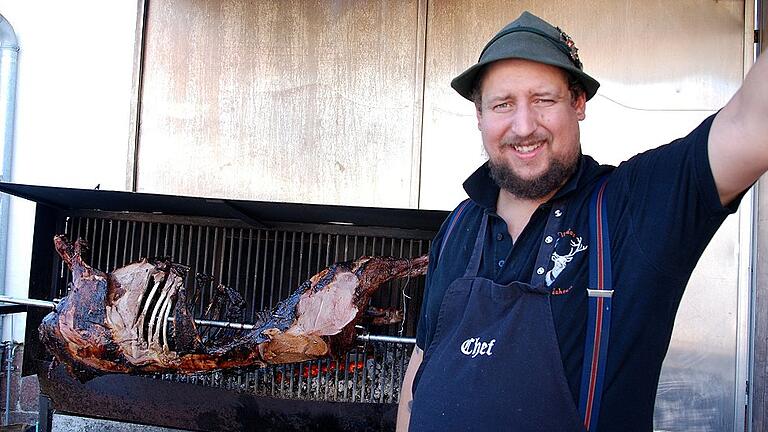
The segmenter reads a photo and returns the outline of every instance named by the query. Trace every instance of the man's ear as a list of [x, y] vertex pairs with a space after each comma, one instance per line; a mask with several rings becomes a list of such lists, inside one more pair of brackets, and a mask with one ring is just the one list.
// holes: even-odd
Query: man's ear
[[480, 105], [479, 104], [475, 104], [476, 109], [476, 113], [477, 125], [478, 130], [482, 130], [481, 126], [482, 114], [482, 109]]
[[573, 103], [574, 109], [576, 110], [577, 118], [580, 122], [586, 118], [586, 95], [582, 92]]

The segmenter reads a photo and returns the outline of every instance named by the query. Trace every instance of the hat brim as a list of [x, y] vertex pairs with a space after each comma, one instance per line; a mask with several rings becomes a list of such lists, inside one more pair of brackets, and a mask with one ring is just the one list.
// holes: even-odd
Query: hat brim
[[532, 33], [518, 32], [506, 35], [488, 48], [479, 61], [451, 81], [452, 88], [465, 98], [471, 101], [474, 87], [479, 74], [485, 66], [496, 61], [507, 59], [524, 59], [559, 67], [575, 77], [583, 85], [587, 100], [591, 99], [596, 93], [600, 85], [596, 80], [576, 67], [570, 60], [549, 41], [542, 37]]

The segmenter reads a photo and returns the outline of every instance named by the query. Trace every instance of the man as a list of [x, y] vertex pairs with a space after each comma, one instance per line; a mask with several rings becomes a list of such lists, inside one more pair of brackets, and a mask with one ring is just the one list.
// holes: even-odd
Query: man
[[[405, 377], [398, 415], [398, 430], [430, 430], [605, 431], [651, 431], [656, 386], [682, 292], [703, 250], [726, 216], [735, 211], [741, 194], [768, 169], [768, 59], [761, 57], [747, 76], [740, 90], [718, 114], [711, 116], [686, 137], [633, 158], [616, 168], [600, 165], [580, 151], [579, 122], [585, 118], [586, 102], [596, 93], [599, 83], [583, 72], [573, 41], [564, 32], [527, 12], [499, 32], [484, 48], [477, 63], [452, 81], [452, 87], [475, 104], [479, 129], [489, 160], [463, 183], [470, 198], [455, 209], [434, 240], [415, 348]], [[599, 263], [590, 271], [590, 252]], [[602, 262], [598, 251], [606, 251]]]

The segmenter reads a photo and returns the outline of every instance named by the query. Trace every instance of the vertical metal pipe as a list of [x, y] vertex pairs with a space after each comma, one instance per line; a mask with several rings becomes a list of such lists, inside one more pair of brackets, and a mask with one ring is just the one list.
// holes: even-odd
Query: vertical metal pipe
[[[291, 288], [284, 283], [285, 261], [286, 248], [287, 236], [287, 231], [282, 231], [282, 239], [280, 243], [280, 268], [278, 282], [278, 298], [272, 300], [272, 304], [276, 304], [279, 300], [283, 298], [284, 290], [288, 292], [284, 294], [286, 298], [290, 292]], [[277, 249], [277, 239], [276, 237], [275, 246]]]
[[299, 257], [298, 264], [296, 268], [297, 280], [297, 284], [299, 284], [304, 280], [305, 280], [302, 276], [302, 269], [304, 255], [305, 237], [305, 233], [301, 232], [300, 238], [299, 253]]
[[[252, 259], [251, 255], [252, 251], [252, 229], [248, 229], [247, 234], [247, 241], [246, 250], [245, 265], [246, 267], [244, 275], [244, 285], [245, 285], [243, 294], [244, 298], [246, 293], [255, 291], [255, 284], [249, 284], [250, 278], [250, 272]], [[250, 309], [250, 313], [248, 316], [248, 320], [252, 322], [255, 320], [255, 316], [254, 311], [255, 305], [253, 302], [249, 302], [248, 305]], [[241, 232], [241, 238], [245, 233], [246, 232]]]
[[82, 224], [83, 226], [83, 218], [81, 217], [77, 217], [76, 219], [77, 223], [73, 225], [73, 235], [71, 236], [71, 240], [73, 241], [77, 240], [77, 238], [81, 237], [83, 229]]
[[[224, 276], [226, 273], [226, 281], [225, 285], [232, 287], [232, 280], [231, 273], [232, 263], [234, 259], [234, 228], [230, 228], [228, 232], [224, 227], [222, 237], [221, 269], [221, 281], [223, 284], [225, 280]], [[226, 272], [225, 269], [225, 262], [226, 264]]]
[[292, 363], [283, 368], [283, 380], [280, 382], [279, 393], [278, 393], [280, 397], [285, 398], [292, 397], [293, 393], [294, 383], [296, 375], [296, 363]]
[[[227, 238], [226, 233], [226, 228], [221, 228], [223, 229], [216, 228], [215, 233], [216, 237], [214, 243], [214, 247], [218, 248], [219, 263], [217, 272], [214, 273], [218, 275], [217, 280], [223, 282], [224, 265], [225, 261], [226, 251]], [[218, 238], [219, 234], [221, 236], [221, 240], [219, 243]], [[217, 283], [214, 281], [214, 285]]]
[[[368, 367], [368, 356], [367, 349], [363, 348], [363, 352], [362, 373], [361, 371], [362, 378], [361, 395], [360, 399], [361, 401], [365, 400], [366, 390], [370, 390], [367, 385]], [[372, 391], [369, 391], [368, 396], [368, 402], [371, 402]]]
[[127, 238], [123, 241], [121, 241], [121, 226], [123, 221], [117, 220], [116, 222], [115, 249], [115, 253], [113, 258], [112, 269], [116, 269], [118, 265], [119, 260], [118, 259], [118, 253], [120, 250], [120, 245], [124, 246], [123, 247], [123, 253], [122, 262], [128, 264], [125, 261], [125, 247], [127, 244]]
[[296, 233], [294, 230], [291, 235], [291, 246], [290, 259], [289, 274], [289, 278], [288, 285], [289, 289], [295, 289], [293, 288], [301, 282], [299, 281], [294, 282], [294, 276], [298, 277], [294, 264], [295, 251], [296, 243]]
[[326, 267], [332, 264], [333, 263], [331, 259], [331, 234], [326, 234], [326, 251], [325, 262], [323, 266], [321, 267]]
[[[163, 251], [161, 255], [164, 259], [165, 258], [169, 256], [168, 249], [170, 231], [169, 229], [169, 225], [165, 224], [162, 224], [162, 227], [164, 232]], [[160, 230], [161, 226], [161, 224], [158, 224], [158, 230]]]
[[314, 274], [318, 271], [324, 267], [321, 263], [322, 245], [322, 241], [323, 237], [322, 233], [318, 233], [317, 237], [318, 241], [317, 248], [317, 255], [316, 264], [314, 268], [310, 270], [310, 275]]
[[126, 262], [133, 262], [134, 260], [135, 243], [136, 225], [136, 221], [129, 221], [127, 226], [130, 226], [131, 235], [130, 233], [130, 240], [128, 248], [129, 254], [126, 255]]
[[6, 359], [6, 394], [5, 413], [3, 425], [6, 426], [10, 424], [11, 386], [11, 381], [13, 369], [14, 368], [13, 364], [15, 357], [15, 351], [18, 345], [14, 344], [11, 340], [5, 343]]
[[[349, 371], [350, 353], [346, 353], [344, 356], [344, 380], [345, 386], [344, 384], [343, 399], [345, 401], [349, 401], [348, 391], [349, 387], [348, 382], [349, 384]], [[352, 400], [354, 402], [354, 390]], [[355, 353], [356, 356], [356, 350]], [[354, 387], [354, 382], [353, 385]]]
[[334, 262], [336, 262], [340, 261], [339, 252], [340, 239], [340, 235], [336, 233], [334, 243]]
[[[234, 285], [236, 289], [239, 289], [240, 274], [242, 257], [244, 229], [240, 227], [238, 237], [237, 260], [236, 270], [235, 281]], [[231, 266], [233, 260], [230, 258], [230, 270]], [[234, 227], [232, 232], [233, 236], [234, 241]]]
[[155, 237], [155, 244], [153, 257], [157, 258], [161, 255], [160, 253], [160, 249], [161, 227], [161, 223], [159, 222], [155, 224], [156, 228]]
[[144, 239], [144, 235], [145, 227], [146, 223], [142, 222], [139, 222], [139, 237], [138, 254], [138, 258], [147, 257], [145, 256], [149, 254], [143, 254]]
[[332, 396], [332, 400], [337, 401], [339, 397], [340, 390], [339, 385], [343, 385], [344, 389], [344, 392], [346, 392], [347, 382], [340, 383], [339, 376], [339, 371], [342, 367], [343, 362], [341, 358], [337, 358], [335, 362], [334, 375], [334, 381], [336, 384], [336, 388]]
[[262, 243], [260, 238], [262, 231], [264, 234], [264, 238], [263, 259], [258, 259], [257, 262], [261, 264], [262, 268], [261, 275], [262, 273], [261, 283], [260, 296], [260, 306], [259, 310], [265, 310], [266, 285], [267, 273], [267, 258], [268, 250], [269, 232], [265, 230], [259, 230], [259, 235], [258, 244]]
[[[171, 260], [175, 260], [177, 256], [175, 252], [176, 252], [176, 245], [179, 228], [177, 224], [172, 225], [173, 229], [171, 239], [171, 250], [169, 255]], [[183, 225], [182, 230], [179, 239], [180, 243], [183, 239]]]
[[[313, 377], [312, 376], [312, 381], [315, 381], [317, 385], [315, 387], [315, 400], [320, 400], [320, 392], [322, 372], [322, 360], [318, 359], [319, 360], [316, 360], [317, 371], [317, 375]], [[311, 372], [310, 375], [311, 377]]]
[[[362, 402], [363, 398], [363, 391], [362, 386], [363, 384], [360, 379], [361, 372], [360, 371], [360, 349], [355, 349], [355, 357], [353, 375], [353, 385], [352, 402], [354, 402], [356, 398]], [[358, 390], [360, 391], [358, 396]]]
[[277, 260], [277, 241], [278, 231], [273, 232], [272, 256], [270, 285], [269, 306], [271, 308], [276, 304], [275, 299], [275, 279]]
[[[301, 397], [302, 391], [301, 389], [303, 381], [303, 370], [306, 364], [304, 363], [298, 363], [298, 370], [296, 388], [296, 395], [297, 397]], [[293, 390], [289, 393], [293, 396]], [[293, 372], [293, 368], [293, 366], [296, 364], [292, 364], [292, 372]], [[293, 373], [292, 374], [290, 375], [294, 376], [295, 374]], [[291, 383], [293, 384], [293, 380]], [[308, 383], [307, 386], [308, 388]]]
[[[191, 263], [191, 256], [193, 240], [193, 232], [196, 227], [189, 225], [187, 228], [188, 235], [186, 249], [186, 256], [185, 263]], [[180, 247], [180, 257], [183, 253], [182, 252], [183, 248]], [[196, 270], [193, 266], [193, 272], [196, 272]]]
[[[112, 238], [111, 240], [113, 220], [106, 220], [106, 221], [102, 219], [102, 223], [103, 231], [101, 237], [102, 242], [99, 247], [102, 249], [106, 246], [106, 249], [105, 260], [102, 267], [100, 268], [107, 272], [111, 271], [109, 264], [111, 256], [112, 248]], [[107, 237], [106, 244], [103, 242], [104, 232], [105, 230], [107, 233]], [[106, 223], [107, 228], [103, 228]]]
[[[17, 75], [17, 66], [19, 47], [12, 25], [0, 14], [0, 127], [3, 138], [2, 147], [2, 156], [0, 170], [0, 181], [6, 182], [11, 180], [11, 166], [14, 135], [16, 97]], [[5, 280], [6, 246], [8, 234], [8, 220], [10, 201], [9, 194], [0, 194], [0, 280]], [[0, 289], [0, 293], [5, 293], [5, 286]]]
[[92, 259], [97, 268], [106, 268], [103, 261], [104, 249], [104, 234], [106, 230], [105, 225], [107, 223], [105, 219], [98, 219], [99, 222], [98, 235], [99, 240], [98, 243], [94, 242], [91, 246], [94, 252], [98, 249], [97, 257]]
[[[199, 227], [197, 235], [196, 252], [195, 260], [196, 266], [199, 270], [199, 272], [205, 274], [207, 270], [207, 242], [209, 227]], [[205, 300], [205, 291], [204, 287], [198, 287], [197, 296], [199, 300], [198, 307], [199, 305], [198, 311], [200, 314], [204, 310]], [[202, 263], [201, 260], [201, 248], [202, 250]], [[203, 232], [205, 233], [205, 237], [203, 239]]]
[[256, 246], [254, 263], [253, 277], [252, 306], [253, 310], [257, 312], [256, 305], [256, 296], [260, 293], [263, 300], [263, 277], [262, 282], [261, 290], [257, 290], [258, 282], [259, 266], [261, 262], [260, 252], [261, 234], [262, 230], [258, 229], [256, 233]]
[[98, 268], [99, 267], [98, 258], [98, 248], [97, 235], [102, 231], [98, 227], [98, 219], [92, 218], [93, 223], [92, 238], [89, 239], [90, 252], [91, 256], [90, 261], [92, 265]]
[[144, 256], [148, 258], [152, 258], [156, 256], [156, 252], [157, 248], [155, 246], [155, 252], [152, 252], [153, 233], [153, 229], [154, 223], [150, 222], [145, 223], [146, 229], [146, 250]]
[[309, 235], [308, 247], [307, 262], [307, 267], [306, 272], [303, 279], [309, 279], [312, 274], [311, 271], [311, 267], [313, 244], [313, 233], [310, 232]]
[[[11, 386], [10, 385], [10, 370], [8, 370], [5, 375], [6, 375], [5, 404], [5, 408], [3, 422], [3, 426], [9, 425], [10, 397]], [[3, 349], [3, 358], [7, 359], [10, 354], [11, 341], [6, 341], [2, 343]]]

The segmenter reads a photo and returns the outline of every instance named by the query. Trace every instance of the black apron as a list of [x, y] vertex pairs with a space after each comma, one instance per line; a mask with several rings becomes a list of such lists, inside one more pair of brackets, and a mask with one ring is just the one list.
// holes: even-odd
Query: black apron
[[[433, 339], [424, 356], [417, 378], [410, 423], [410, 432], [475, 430], [480, 431], [585, 431], [583, 423], [565, 377], [550, 305], [550, 292], [544, 281], [544, 269], [553, 249], [553, 244], [542, 241], [531, 283], [513, 282], [507, 285], [500, 285], [478, 275], [488, 221], [487, 212], [483, 219], [465, 275], [451, 283], [442, 302]], [[547, 222], [545, 234], [558, 233], [563, 206], [554, 205]]]

